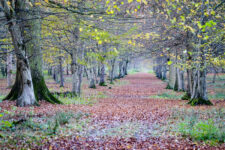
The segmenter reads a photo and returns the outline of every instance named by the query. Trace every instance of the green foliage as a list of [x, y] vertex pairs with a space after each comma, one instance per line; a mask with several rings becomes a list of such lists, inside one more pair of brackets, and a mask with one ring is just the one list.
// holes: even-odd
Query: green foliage
[[209, 96], [210, 99], [223, 100], [225, 99], [225, 93], [217, 93]]
[[183, 100], [189, 100], [190, 98], [191, 97], [187, 94], [189, 93], [185, 93], [181, 98]]
[[150, 96], [150, 98], [161, 99], [175, 99], [178, 100], [176, 99], [181, 99], [182, 95], [179, 94], [179, 95], [175, 92], [171, 92], [173, 91], [169, 92], [166, 92], [155, 95]]
[[140, 71], [136, 69], [131, 69], [133, 70], [129, 70], [128, 73], [129, 74], [135, 74], [139, 72], [140, 72]]
[[155, 71], [152, 70], [148, 71], [148, 73], [153, 74], [154, 72]]
[[[13, 122], [12, 121], [4, 120], [4, 116], [8, 114], [10, 114], [10, 112], [8, 111], [2, 111], [4, 112], [0, 113], [0, 130], [5, 130], [11, 128], [13, 126]], [[0, 110], [1, 112], [1, 108], [0, 106]]]
[[218, 143], [224, 143], [225, 141], [225, 125], [224, 127], [225, 112], [223, 108], [219, 108], [214, 109], [204, 110], [184, 109], [175, 109], [171, 115], [169, 119], [169, 122], [174, 125], [172, 130], [178, 133], [183, 136], [188, 137], [189, 137], [193, 140], [198, 141], [202, 141], [206, 142], [211, 145], [214, 145]]
[[168, 89], [172, 90], [173, 88], [168, 84], [167, 83], [166, 89]]
[[178, 125], [179, 129], [179, 132], [184, 136], [190, 136], [192, 139], [200, 141], [204, 141], [211, 140], [219, 142], [225, 142], [225, 132], [224, 130], [222, 131], [218, 128], [212, 119], [207, 119], [209, 120], [203, 121], [190, 120], [187, 122], [183, 122]]
[[2, 101], [5, 97], [5, 96], [0, 94], [0, 104]]
[[55, 119], [57, 123], [58, 121], [59, 125], [63, 125], [68, 124], [70, 119], [74, 117], [74, 114], [70, 112], [58, 112], [57, 114], [56, 112]]
[[66, 93], [55, 93], [54, 96], [59, 99], [60, 99], [62, 103], [67, 105], [71, 104], [82, 105], [91, 105], [95, 103], [96, 103], [96, 97], [94, 96], [87, 97], [85, 96], [75, 96], [73, 93], [69, 92], [70, 93], [64, 92]]
[[99, 85], [100, 86], [106, 86], [108, 85], [104, 82], [100, 82]]
[[32, 118], [30, 118], [21, 124], [23, 127], [24, 128], [28, 127], [29, 128], [32, 130], [36, 130], [34, 131], [39, 130], [43, 129], [43, 125], [39, 123], [35, 122], [34, 122]]
[[76, 97], [72, 98], [68, 97], [63, 97], [59, 99], [65, 104], [69, 104], [84, 105], [91, 105], [97, 102], [96, 101], [94, 98], [95, 97]]
[[94, 97], [97, 99], [101, 99], [109, 97], [105, 94], [107, 93], [102, 92], [98, 92], [96, 96]]
[[205, 100], [200, 98], [195, 98], [197, 99], [192, 99], [187, 103], [190, 104], [191, 106], [204, 105], [213, 105], [209, 100]]

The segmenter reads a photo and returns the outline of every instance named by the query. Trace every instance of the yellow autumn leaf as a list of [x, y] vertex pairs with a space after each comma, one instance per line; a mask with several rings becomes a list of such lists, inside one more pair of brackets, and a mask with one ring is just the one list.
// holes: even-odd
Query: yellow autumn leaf
[[202, 36], [198, 34], [197, 36], [198, 38], [202, 38]]
[[40, 6], [42, 4], [40, 2], [36, 2], [35, 4], [36, 6]]
[[128, 4], [129, 3], [133, 2], [133, 0], [128, 0]]
[[10, 7], [11, 3], [8, 1], [7, 2], [7, 3]]
[[97, 44], [100, 44], [101, 46], [102, 42], [101, 40], [97, 42], [99, 43]]

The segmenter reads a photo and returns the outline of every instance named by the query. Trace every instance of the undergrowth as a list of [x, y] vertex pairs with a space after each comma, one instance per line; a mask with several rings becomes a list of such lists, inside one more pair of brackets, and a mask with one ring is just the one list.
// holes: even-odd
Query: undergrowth
[[70, 104], [83, 105], [91, 105], [95, 103], [97, 102], [95, 101], [97, 101], [95, 96], [85, 97], [84, 96], [78, 97], [66, 97], [62, 95], [53, 95], [62, 101], [64, 105], [65, 103], [66, 105]]
[[[74, 128], [79, 128], [81, 124], [85, 124], [82, 122], [88, 122], [85, 120], [88, 120], [89, 114], [81, 112], [73, 113], [75, 112], [59, 112], [55, 114], [56, 115], [46, 117], [42, 116], [43, 117], [34, 117], [36, 116], [30, 117], [23, 115], [18, 117], [21, 118], [17, 120], [13, 119], [4, 120], [10, 123], [10, 126], [9, 126], [2, 128], [2, 124], [1, 125], [0, 136], [0, 147], [4, 149], [4, 146], [8, 148], [15, 149], [27, 149], [31, 147], [39, 146], [50, 139], [62, 136], [72, 135], [75, 132], [71, 131], [71, 126]], [[1, 124], [3, 120], [0, 120]]]
[[190, 137], [192, 140], [197, 141], [203, 141], [213, 146], [218, 144], [219, 143], [225, 143], [225, 110], [222, 108], [218, 108], [220, 109], [214, 108], [216, 109], [207, 110], [181, 109], [177, 109], [173, 110], [173, 113], [171, 114], [169, 122], [171, 123], [171, 127], [168, 127], [169, 130], [170, 128], [172, 132], [175, 132], [182, 136], [186, 137]]
[[135, 74], [139, 72], [141, 72], [137, 69], [132, 69], [128, 71], [128, 74]]
[[182, 98], [182, 95], [179, 94], [175, 92], [172, 91], [170, 92], [158, 93], [160, 94], [150, 96], [150, 98], [161, 99], [176, 99], [177, 100]]

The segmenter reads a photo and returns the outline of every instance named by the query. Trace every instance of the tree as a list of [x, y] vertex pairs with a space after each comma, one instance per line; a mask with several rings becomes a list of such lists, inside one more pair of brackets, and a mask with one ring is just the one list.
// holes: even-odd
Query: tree
[[[9, 32], [11, 33], [13, 44], [15, 51], [17, 59], [17, 69], [16, 80], [10, 92], [4, 99], [17, 100], [17, 106], [25, 106], [37, 104], [38, 99], [43, 99], [48, 101], [52, 103], [62, 103], [58, 100], [52, 96], [45, 84], [44, 79], [42, 73], [42, 58], [40, 46], [40, 26], [41, 26], [39, 18], [40, 18], [39, 14], [38, 7], [35, 0], [31, 2], [18, 0], [13, 2], [7, 1], [5, 0], [1, 2], [5, 16], [9, 22]], [[29, 61], [28, 57], [32, 57], [31, 61]], [[21, 20], [26, 20], [22, 23]]]

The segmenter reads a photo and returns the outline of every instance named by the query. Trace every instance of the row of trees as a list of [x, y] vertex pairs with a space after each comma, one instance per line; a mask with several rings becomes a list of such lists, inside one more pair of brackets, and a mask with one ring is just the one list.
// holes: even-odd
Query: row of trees
[[[116, 78], [120, 78], [127, 74], [127, 68], [129, 60], [133, 58], [142, 56], [155, 57], [155, 63], [158, 64], [154, 67], [157, 77], [165, 80], [168, 69], [169, 71], [169, 87], [178, 90], [183, 90], [187, 91], [186, 98], [191, 99], [190, 104], [211, 104], [207, 97], [206, 75], [208, 67], [219, 68], [224, 67], [224, 0], [198, 0], [194, 1], [190, 0], [181, 1], [177, 0], [129, 0], [125, 1], [109, 0], [78, 0], [74, 1], [66, 0], [2, 0], [0, 4], [0, 14], [2, 24], [0, 28], [5, 35], [1, 40], [2, 55], [14, 52], [16, 59], [17, 70], [15, 83], [6, 99], [17, 100], [17, 106], [23, 106], [32, 105], [38, 102], [38, 100], [46, 100], [52, 103], [61, 103], [59, 100], [52, 96], [45, 83], [43, 75], [43, 67], [47, 68], [49, 73], [53, 75], [54, 79], [60, 82], [60, 86], [64, 86], [64, 79], [63, 68], [67, 67], [67, 73], [72, 73], [72, 85], [71, 94], [80, 96], [82, 79], [84, 74], [88, 77], [90, 88], [95, 88], [97, 83], [100, 85], [105, 85], [105, 75], [107, 69], [111, 83]], [[187, 75], [187, 89], [185, 86], [185, 72]], [[13, 46], [6, 50], [3, 45], [11, 46], [11, 42]], [[98, 82], [97, 75], [100, 78]], [[7, 26], [8, 30], [4, 31]]]
[[[206, 78], [207, 72], [215, 71], [215, 75], [219, 70], [222, 71], [225, 65], [224, 53], [225, 35], [224, 29], [225, 25], [224, 23], [225, 13], [224, 0], [213, 1], [207, 0], [201, 0], [197, 1], [167, 1], [165, 5], [162, 5], [163, 9], [161, 11], [167, 19], [169, 23], [167, 24], [166, 29], [163, 33], [166, 35], [166, 39], [165, 46], [167, 47], [162, 50], [163, 56], [159, 56], [155, 58], [156, 64], [155, 71], [158, 77], [165, 80], [165, 68], [169, 68], [169, 81], [168, 88], [181, 91], [187, 91], [183, 98], [184, 99], [190, 99], [189, 103], [193, 105], [205, 104], [212, 105], [207, 96], [207, 89]], [[185, 77], [186, 76], [187, 86], [185, 89]]]
[[[81, 92], [81, 85], [84, 72], [89, 80], [89, 88], [95, 88], [97, 83], [100, 85], [105, 85], [106, 65], [109, 72], [111, 84], [114, 79], [124, 77], [127, 73], [127, 68], [130, 52], [130, 47], [127, 43], [129, 38], [133, 33], [135, 29], [134, 25], [130, 25], [122, 31], [118, 28], [120, 23], [124, 21], [124, 14], [117, 16], [122, 19], [115, 23], [115, 14], [113, 9], [119, 10], [113, 2], [105, 1], [75, 1], [77, 2], [64, 1], [15, 0], [17, 1], [3, 0], [0, 4], [1, 15], [4, 29], [8, 28], [8, 31], [5, 31], [6, 36], [1, 38], [6, 39], [8, 32], [11, 36], [9, 44], [2, 40], [2, 44], [13, 45], [13, 51], [16, 57], [16, 77], [15, 82], [10, 92], [5, 99], [17, 101], [17, 106], [25, 106], [38, 104], [38, 100], [45, 100], [52, 103], [62, 103], [51, 94], [46, 85], [43, 74], [43, 67], [53, 68], [54, 72], [59, 69], [60, 77], [60, 86], [64, 86], [63, 68], [65, 64], [70, 68], [72, 75], [72, 86], [71, 93], [76, 96], [79, 96]], [[53, 73], [55, 78], [59, 75]], [[115, 5], [111, 11], [111, 5]], [[97, 82], [97, 76], [101, 77]]]

